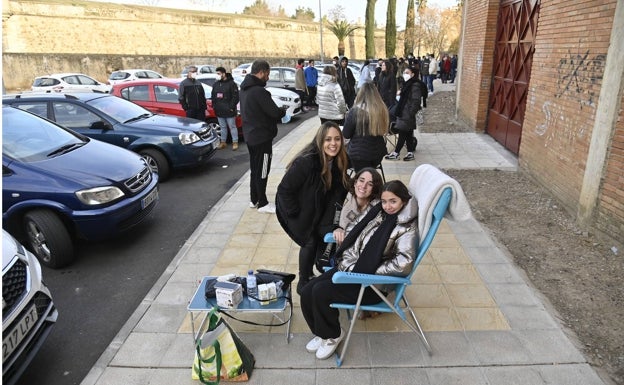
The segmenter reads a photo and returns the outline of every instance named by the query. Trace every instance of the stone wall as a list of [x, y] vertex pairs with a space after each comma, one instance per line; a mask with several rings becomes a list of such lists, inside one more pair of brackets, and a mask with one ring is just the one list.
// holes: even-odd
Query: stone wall
[[[285, 64], [293, 66], [297, 57], [321, 59], [319, 23], [298, 21], [288, 18], [269, 18], [237, 15], [74, 0], [3, 0], [3, 78], [7, 89], [28, 89], [34, 77], [47, 73], [62, 72], [83, 72], [103, 81], [114, 68], [145, 68], [155, 70], [167, 76], [177, 75], [186, 64], [205, 61], [231, 68], [255, 58], [267, 58], [272, 65]], [[347, 39], [345, 56], [363, 61], [365, 54], [364, 26]], [[329, 30], [323, 29], [323, 57], [327, 59], [337, 55], [338, 40]], [[380, 29], [376, 34], [376, 52], [384, 52], [384, 32]], [[399, 40], [396, 47], [403, 47], [403, 42]]]

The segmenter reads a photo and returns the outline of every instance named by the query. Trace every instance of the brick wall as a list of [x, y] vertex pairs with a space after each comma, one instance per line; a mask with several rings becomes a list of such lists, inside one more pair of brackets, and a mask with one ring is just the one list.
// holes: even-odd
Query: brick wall
[[576, 213], [595, 118], [611, 31], [616, 1], [595, 0], [573, 1], [558, 0], [554, 1], [542, 1], [541, 5], [534, 56], [520, 151], [520, 165], [542, 184], [548, 187], [566, 207], [570, 212]]
[[469, 1], [469, 6], [466, 10], [465, 16], [466, 20], [479, 20], [479, 22], [466, 23], [462, 40], [461, 59], [461, 86], [457, 95], [458, 105], [458, 119], [462, 121], [479, 132], [485, 131], [491, 82], [494, 46], [497, 20], [499, 6], [498, 1]]
[[[596, 216], [596, 226], [605, 233], [619, 236], [620, 241], [624, 240], [624, 120], [621, 116], [617, 123], [609, 155], [598, 204]], [[620, 111], [624, 111], [624, 95], [621, 104]]]

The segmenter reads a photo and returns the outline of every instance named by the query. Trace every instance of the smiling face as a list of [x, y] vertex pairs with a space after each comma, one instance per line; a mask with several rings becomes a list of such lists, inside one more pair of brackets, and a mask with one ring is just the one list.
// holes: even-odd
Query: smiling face
[[382, 208], [386, 213], [391, 215], [399, 212], [403, 207], [405, 203], [401, 199], [401, 198], [396, 195], [392, 192], [388, 191], [383, 191], [381, 195]]
[[323, 143], [323, 151], [326, 156], [333, 159], [340, 151], [342, 144], [342, 137], [341, 133], [338, 129], [334, 127], [330, 127], [327, 131]]
[[373, 178], [370, 172], [363, 172], [358, 178], [355, 182], [354, 187], [356, 198], [363, 199], [369, 199], [372, 193], [373, 189]]

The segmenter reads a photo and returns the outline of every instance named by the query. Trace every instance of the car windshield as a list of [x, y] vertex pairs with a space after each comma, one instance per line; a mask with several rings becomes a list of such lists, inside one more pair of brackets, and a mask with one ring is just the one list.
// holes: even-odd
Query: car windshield
[[96, 109], [106, 114], [118, 122], [125, 122], [135, 120], [139, 117], [147, 117], [152, 116], [152, 113], [146, 109], [136, 104], [121, 98], [114, 96], [104, 96], [88, 101], [87, 103]]
[[16, 160], [23, 162], [31, 162], [40, 161], [56, 155], [60, 154], [59, 150], [69, 151], [86, 143], [85, 139], [46, 120], [34, 115], [15, 108], [7, 107], [2, 108], [2, 149], [4, 154]]

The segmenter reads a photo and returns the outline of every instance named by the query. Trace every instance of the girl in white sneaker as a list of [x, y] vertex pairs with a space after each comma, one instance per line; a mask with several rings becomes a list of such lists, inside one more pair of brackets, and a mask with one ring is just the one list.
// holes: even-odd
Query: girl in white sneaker
[[[307, 351], [314, 352], [318, 359], [326, 359], [333, 354], [344, 336], [344, 331], [340, 326], [338, 309], [331, 308], [330, 304], [336, 302], [356, 302], [359, 291], [359, 285], [337, 285], [332, 282], [332, 276], [337, 271], [350, 271], [369, 274], [400, 276], [407, 276], [411, 270], [415, 259], [418, 240], [417, 217], [417, 203], [411, 199], [408, 189], [401, 181], [395, 180], [385, 184], [382, 190], [381, 203], [372, 208], [347, 227], [345, 239], [336, 252], [337, 266], [311, 281], [301, 292], [301, 306], [304, 317], [314, 337], [306, 346]], [[381, 300], [370, 288], [364, 292], [362, 304], [373, 304]]]

